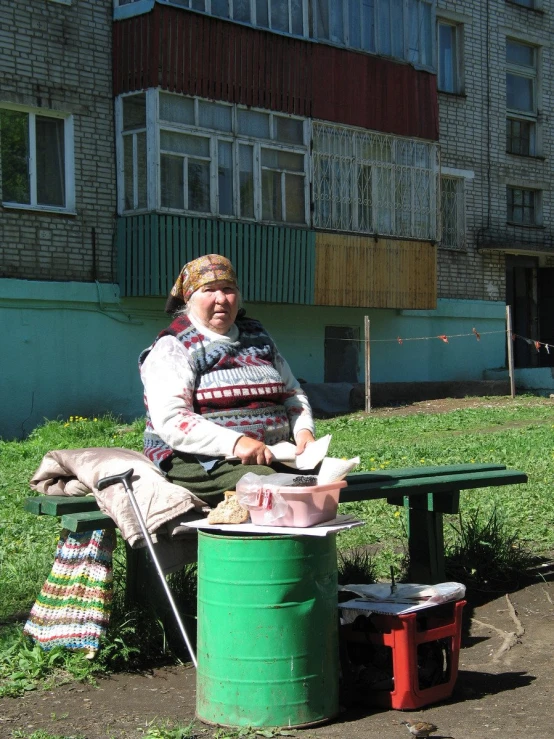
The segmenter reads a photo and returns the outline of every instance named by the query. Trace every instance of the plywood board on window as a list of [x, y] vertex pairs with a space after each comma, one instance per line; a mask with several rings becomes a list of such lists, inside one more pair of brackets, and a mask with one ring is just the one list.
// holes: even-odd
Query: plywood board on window
[[321, 232], [316, 234], [315, 305], [406, 309], [436, 309], [436, 247], [427, 242], [394, 240]]

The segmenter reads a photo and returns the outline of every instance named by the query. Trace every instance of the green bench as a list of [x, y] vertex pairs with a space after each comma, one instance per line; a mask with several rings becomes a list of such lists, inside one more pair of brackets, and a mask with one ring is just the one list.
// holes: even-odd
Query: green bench
[[[386, 499], [389, 504], [406, 507], [408, 516], [409, 581], [431, 584], [445, 580], [444, 558], [443, 514], [456, 514], [459, 510], [460, 491], [486, 487], [525, 483], [528, 478], [524, 472], [506, 469], [504, 465], [486, 464], [465, 464], [434, 467], [424, 467], [393, 469], [380, 472], [362, 472], [350, 474], [347, 478], [348, 486], [341, 491], [340, 503], [368, 500]], [[61, 518], [61, 527], [74, 532], [80, 532], [98, 529], [116, 528], [115, 522], [108, 516], [100, 512], [94, 497], [36, 496], [25, 499], [25, 510], [32, 514], [56, 516]], [[128, 593], [134, 593], [136, 577], [144, 561], [145, 549], [133, 550], [127, 546], [128, 568]]]

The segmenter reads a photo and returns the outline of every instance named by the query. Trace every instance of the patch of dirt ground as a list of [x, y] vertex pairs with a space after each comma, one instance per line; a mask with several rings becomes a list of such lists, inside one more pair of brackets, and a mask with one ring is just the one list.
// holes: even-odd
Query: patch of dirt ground
[[497, 408], [522, 405], [526, 407], [541, 406], [551, 406], [554, 410], [554, 399], [537, 396], [524, 396], [512, 398], [508, 396], [488, 396], [484, 397], [445, 398], [441, 399], [424, 400], [395, 406], [377, 407], [371, 410], [371, 415], [379, 416], [398, 415], [411, 415], [425, 413], [443, 413], [472, 408]]
[[[500, 594], [475, 606], [465, 606], [464, 632], [457, 683], [452, 698], [445, 702], [411, 712], [359, 707], [344, 710], [337, 719], [325, 725], [296, 732], [312, 739], [366, 738], [393, 739], [410, 736], [400, 721], [422, 719], [436, 724], [440, 730], [434, 736], [461, 739], [496, 737], [542, 739], [552, 735], [551, 711], [554, 700], [554, 585], [545, 579], [510, 594]], [[186, 725], [195, 718], [195, 669], [189, 666], [158, 669], [148, 674], [120, 674], [99, 680], [97, 687], [75, 683], [44, 692], [34, 691], [16, 699], [6, 698], [0, 700], [0, 737], [9, 739], [19, 730], [19, 736], [27, 736], [40, 730], [56, 736], [96, 739], [140, 739], [152, 726]], [[198, 723], [198, 728], [207, 738], [214, 736], [214, 728]]]
[[[393, 739], [410, 736], [401, 721], [423, 719], [439, 726], [435, 737], [463, 739], [509, 738], [542, 739], [553, 734], [551, 716], [554, 697], [554, 577], [544, 570], [540, 581], [514, 592], [481, 599], [478, 604], [469, 602], [464, 611], [464, 630], [457, 683], [451, 699], [413, 712], [357, 707], [343, 710], [337, 718], [325, 725], [296, 732], [311, 739], [368, 739]], [[74, 683], [49, 690], [28, 692], [22, 698], [0, 698], [0, 739], [29, 736], [40, 730], [56, 737], [78, 737], [82, 739], [141, 739], [151, 726], [186, 725], [195, 719], [196, 675], [193, 666], [160, 668], [144, 674], [123, 673], [99, 680], [96, 687]], [[405, 406], [375, 409], [374, 414], [436, 413], [471, 407], [493, 407], [509, 403], [541, 404], [552, 403], [550, 399], [538, 398], [512, 401], [504, 397], [487, 397], [422, 401]], [[197, 726], [207, 739], [213, 737], [214, 729], [198, 722]]]

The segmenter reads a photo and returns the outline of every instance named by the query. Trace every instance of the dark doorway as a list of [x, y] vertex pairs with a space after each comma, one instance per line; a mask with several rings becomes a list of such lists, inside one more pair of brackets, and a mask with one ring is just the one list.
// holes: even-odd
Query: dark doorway
[[359, 354], [359, 331], [358, 327], [340, 326], [325, 326], [324, 364], [324, 382], [343, 382], [358, 383]]
[[536, 258], [520, 256], [506, 255], [506, 303], [512, 307], [512, 330], [516, 337], [514, 344], [514, 364], [516, 368], [526, 368], [539, 366], [539, 354], [533, 344], [525, 340], [539, 340], [538, 303], [538, 288], [537, 279], [538, 267]]
[[539, 356], [540, 360], [540, 366], [549, 367], [554, 366], [554, 268], [538, 268], [538, 310], [539, 332], [539, 340], [550, 346], [548, 352], [545, 347], [541, 347]]

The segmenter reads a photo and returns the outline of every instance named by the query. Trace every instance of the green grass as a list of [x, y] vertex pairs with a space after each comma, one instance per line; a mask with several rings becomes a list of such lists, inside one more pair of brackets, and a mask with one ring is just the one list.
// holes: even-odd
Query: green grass
[[[486, 559], [488, 550], [479, 544], [490, 534], [498, 549], [502, 540], [541, 556], [554, 550], [554, 405], [547, 398], [521, 397], [514, 399], [481, 399], [481, 407], [436, 414], [354, 414], [317, 423], [317, 435], [332, 433], [331, 457], [361, 457], [360, 470], [379, 471], [395, 467], [492, 462], [527, 471], [529, 484], [466, 491], [461, 494], [461, 517], [446, 516], [445, 536], [451, 552], [465, 538], [465, 547]], [[161, 625], [154, 623], [146, 641], [140, 633], [141, 614], [125, 613], [121, 597], [124, 574], [123, 547], [116, 549], [114, 572], [117, 585], [112, 622], [114, 626], [103, 652], [93, 666], [83, 664], [78, 655], [43, 654], [33, 650], [21, 637], [21, 621], [25, 618], [51, 568], [59, 532], [59, 521], [48, 516], [39, 517], [23, 512], [23, 499], [31, 494], [28, 483], [45, 453], [51, 449], [107, 446], [142, 449], [142, 421], [126, 426], [114, 418], [83, 419], [77, 416], [65, 421], [47, 421], [22, 441], [0, 441], [0, 579], [3, 588], [0, 603], [0, 690], [9, 695], [31, 688], [55, 670], [70, 677], [88, 677], [92, 671], [127, 667], [146, 654], [158, 654], [166, 636]], [[402, 570], [406, 538], [405, 512], [380, 500], [347, 504], [340, 509], [360, 516], [367, 525], [339, 535], [339, 548], [352, 569], [367, 563], [374, 577], [389, 578], [391, 564], [398, 576]], [[177, 582], [177, 587], [186, 590], [188, 586]], [[371, 552], [366, 561], [364, 551]]]
[[115, 418], [82, 419], [73, 416], [71, 421], [50, 421], [34, 430], [25, 441], [0, 441], [0, 542], [0, 580], [2, 584], [2, 597], [0, 601], [0, 622], [17, 614], [28, 610], [51, 568], [60, 529], [58, 520], [47, 516], [39, 517], [23, 512], [23, 500], [34, 493], [29, 487], [29, 482], [45, 454], [52, 449], [77, 448], [92, 446], [121, 447], [141, 449], [143, 422], [138, 422], [130, 426], [120, 424]]
[[[503, 529], [508, 536], [516, 536], [535, 553], [542, 555], [554, 550], [554, 497], [551, 492], [554, 482], [554, 407], [551, 400], [533, 397], [521, 397], [512, 401], [508, 399], [499, 407], [497, 398], [487, 407], [460, 410], [439, 414], [424, 414], [384, 416], [356, 414], [318, 423], [318, 433], [333, 433], [330, 455], [344, 457], [361, 456], [360, 470], [379, 471], [391, 468], [450, 464], [494, 462], [525, 471], [529, 478], [529, 484], [480, 489], [462, 493], [460, 505], [463, 519], [472, 516], [486, 522], [496, 510], [502, 515]], [[353, 548], [366, 544], [380, 546], [376, 564], [379, 576], [386, 576], [391, 563], [400, 564], [406, 539], [406, 525], [403, 511], [383, 501], [365, 501], [346, 505], [343, 510], [355, 514], [366, 521], [366, 526], [341, 534], [341, 548]], [[445, 536], [451, 542], [457, 535], [451, 525], [458, 525], [457, 517], [446, 516]]]

